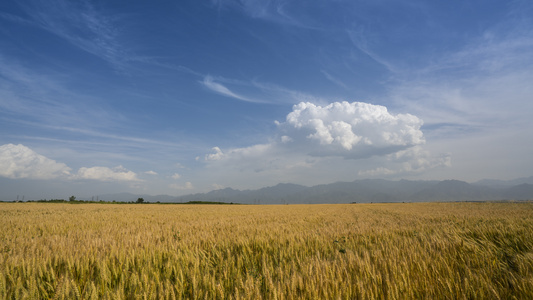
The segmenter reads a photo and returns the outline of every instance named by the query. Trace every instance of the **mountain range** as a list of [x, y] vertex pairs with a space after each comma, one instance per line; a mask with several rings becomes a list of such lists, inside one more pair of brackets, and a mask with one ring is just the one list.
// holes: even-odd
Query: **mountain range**
[[99, 198], [108, 201], [133, 201], [141, 197], [150, 202], [183, 202], [198, 201], [255, 204], [306, 204], [329, 203], [347, 203], [394, 202], [464, 201], [517, 200], [533, 200], [533, 176], [510, 181], [484, 180], [472, 183], [456, 180], [430, 181], [417, 181], [403, 180], [395, 181], [379, 179], [368, 179], [349, 182], [339, 182], [308, 187], [301, 185], [286, 183], [254, 190], [240, 190], [229, 188], [214, 190], [207, 193], [200, 193], [181, 196], [177, 197], [165, 195], [154, 196], [144, 195], [137, 195], [126, 193], [121, 194], [103, 195]]

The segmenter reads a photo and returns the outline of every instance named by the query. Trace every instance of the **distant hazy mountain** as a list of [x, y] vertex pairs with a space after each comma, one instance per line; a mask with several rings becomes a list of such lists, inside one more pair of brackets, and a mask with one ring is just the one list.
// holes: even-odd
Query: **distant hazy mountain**
[[531, 177], [516, 178], [518, 179], [509, 180], [507, 181], [503, 180], [483, 179], [472, 184], [476, 185], [482, 185], [492, 187], [510, 187], [523, 184], [533, 184], [533, 176], [529, 176]]
[[506, 185], [497, 184], [493, 186], [485, 186], [478, 183], [474, 184], [456, 180], [432, 181], [410, 181], [406, 180], [392, 181], [377, 179], [373, 180], [368, 179], [351, 182], [339, 182], [309, 187], [292, 184], [281, 184], [256, 190], [246, 190], [242, 191], [228, 188], [207, 193], [182, 196], [174, 199], [179, 202], [198, 201], [210, 201], [252, 204], [283, 204], [316, 203], [391, 202], [453, 201], [515, 200], [524, 200], [533, 199], [533, 184], [525, 183], [510, 187]]
[[[178, 197], [165, 195], [152, 196], [148, 195], [138, 195], [127, 193], [101, 195], [93, 200], [134, 202], [141, 197], [147, 202], [179, 202], [202, 201], [251, 204], [292, 204], [341, 203], [398, 202], [454, 201], [516, 200], [533, 200], [533, 182], [533, 177], [509, 181], [501, 181], [485, 180], [470, 184], [466, 182], [455, 180], [433, 181], [413, 181], [405, 180], [393, 181], [378, 179], [369, 179], [350, 182], [339, 182], [308, 187], [300, 185], [284, 183], [255, 190], [239, 190], [227, 188], [204, 193], [192, 194]], [[90, 200], [93, 198], [80, 198], [80, 200]]]
[[499, 190], [489, 187], [472, 185], [462, 181], [454, 180], [444, 180], [446, 181], [441, 181], [423, 190], [412, 195], [413, 201], [465, 201], [488, 200], [495, 200], [502, 199], [502, 194]]
[[518, 185], [505, 189], [503, 195], [505, 199], [518, 199], [522, 200], [527, 199], [533, 199], [533, 184], [524, 183], [519, 185]]

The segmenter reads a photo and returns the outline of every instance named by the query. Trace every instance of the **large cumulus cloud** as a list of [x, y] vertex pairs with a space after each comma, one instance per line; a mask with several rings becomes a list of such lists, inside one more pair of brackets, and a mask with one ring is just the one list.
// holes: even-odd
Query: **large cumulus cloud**
[[[277, 122], [277, 131], [267, 143], [252, 145], [248, 147], [224, 149], [215, 146], [210, 154], [203, 156], [208, 171], [202, 174], [203, 178], [218, 184], [234, 186], [236, 182], [241, 183], [243, 187], [255, 184], [259, 187], [280, 182], [291, 182], [303, 184], [314, 184], [380, 176], [394, 177], [424, 172], [438, 167], [450, 166], [450, 154], [433, 155], [421, 147], [426, 142], [421, 128], [423, 121], [414, 115], [402, 113], [396, 114], [389, 112], [386, 107], [362, 102], [334, 102], [327, 105], [319, 105], [308, 102], [302, 102], [294, 106], [283, 122]], [[225, 173], [225, 177], [211, 175]]]
[[362, 102], [335, 102], [323, 107], [307, 102], [301, 102], [293, 107], [293, 111], [287, 115], [285, 122], [278, 124], [280, 131], [280, 141], [290, 148], [298, 148], [313, 156], [339, 156], [353, 159], [370, 157], [376, 155], [384, 155], [400, 151], [424, 143], [423, 133], [420, 129], [423, 123], [421, 119], [409, 114], [390, 114], [386, 107]]

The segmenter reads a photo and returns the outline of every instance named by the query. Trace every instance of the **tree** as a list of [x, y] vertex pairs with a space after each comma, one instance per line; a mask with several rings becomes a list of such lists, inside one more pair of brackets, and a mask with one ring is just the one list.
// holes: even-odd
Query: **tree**
[[144, 198], [138, 198], [136, 202], [137, 203], [144, 203]]
[[74, 196], [70, 196], [69, 199], [70, 202], [72, 202], [76, 200], [76, 197]]

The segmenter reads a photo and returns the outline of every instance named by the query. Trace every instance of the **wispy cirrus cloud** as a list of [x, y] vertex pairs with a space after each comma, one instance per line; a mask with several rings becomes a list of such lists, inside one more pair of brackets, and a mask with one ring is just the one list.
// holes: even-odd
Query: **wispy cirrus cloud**
[[126, 71], [130, 62], [137, 61], [144, 61], [145, 58], [140, 57], [133, 53], [121, 41], [122, 20], [125, 16], [107, 14], [106, 12], [97, 8], [89, 2], [85, 1], [81, 2], [75, 2], [60, 0], [54, 0], [45, 2], [37, 1], [24, 2], [20, 4], [28, 16], [28, 22], [44, 30], [61, 38], [72, 45], [105, 61], [112, 65], [116, 70], [122, 72]]
[[7, 20], [11, 22], [15, 22], [21, 24], [28, 25], [32, 25], [32, 23], [28, 20], [19, 16], [11, 14], [4, 12], [0, 12], [0, 18]]
[[462, 134], [469, 129], [485, 129], [517, 126], [522, 127], [532, 123], [528, 113], [533, 109], [530, 102], [533, 61], [533, 39], [530, 33], [533, 27], [529, 26], [512, 32], [504, 34], [495, 29], [485, 31], [482, 35], [472, 40], [458, 51], [446, 53], [440, 57], [429, 62], [424, 68], [409, 70], [407, 76], [389, 89], [390, 98], [398, 105], [422, 117], [431, 130], [439, 130], [444, 126], [448, 128], [449, 133]]
[[[7, 57], [0, 52], [0, 108], [5, 112], [19, 116], [21, 120], [32, 120], [44, 122], [38, 126], [49, 123], [72, 126], [73, 123], [83, 126], [90, 124], [99, 124], [107, 125], [121, 114], [114, 114], [115, 118], [111, 117], [111, 112], [96, 105], [99, 99], [83, 94], [75, 93], [67, 87], [68, 83], [64, 76], [53, 71], [45, 70], [36, 71], [19, 60]], [[94, 120], [100, 120], [95, 123]]]
[[316, 29], [317, 27], [312, 24], [311, 20], [303, 21], [290, 11], [293, 9], [297, 9], [297, 7], [290, 7], [295, 4], [288, 1], [282, 0], [271, 0], [267, 1], [249, 0], [212, 0], [212, 3], [218, 7], [219, 9], [227, 7], [241, 11], [243, 13], [249, 17], [255, 19], [259, 19], [278, 24], [292, 26], [309, 29]]
[[[325, 101], [317, 97], [297, 90], [293, 90], [276, 84], [262, 82], [255, 79], [249, 80], [239, 80], [221, 77], [215, 78], [207, 74], [200, 83], [210, 90], [219, 94], [242, 101], [260, 104], [293, 104], [301, 102], [310, 101], [316, 103], [325, 103]], [[226, 85], [231, 85], [238, 87], [245, 88], [249, 93], [255, 96], [243, 96], [229, 89]]]
[[370, 58], [375, 62], [383, 67], [388, 71], [392, 73], [399, 73], [400, 69], [394, 64], [385, 57], [382, 56], [373, 50], [371, 45], [368, 40], [367, 35], [363, 30], [345, 30], [353, 46], [359, 51]]
[[[123, 133], [118, 129], [131, 121], [119, 111], [112, 108], [99, 98], [90, 95], [77, 93], [69, 88], [69, 83], [61, 74], [48, 70], [35, 71], [16, 59], [10, 59], [0, 53], [0, 108], [3, 113], [0, 120], [16, 128], [21, 126], [35, 129], [62, 132], [76, 137], [75, 142], [82, 136], [94, 138], [93, 143], [100, 143], [106, 141], [114, 141], [114, 146], [125, 142], [130, 144], [145, 145], [156, 145], [173, 148], [182, 148], [178, 144], [167, 141], [138, 137]], [[41, 135], [33, 138], [42, 139], [46, 137]], [[25, 137], [31, 138], [30, 134]], [[20, 134], [13, 133], [20, 137]]]
[[287, 104], [294, 104], [302, 102], [310, 102], [322, 104], [327, 102], [327, 100], [321, 98], [301, 91], [288, 88], [276, 84], [261, 82], [257, 80], [251, 80], [250, 85], [257, 89], [267, 97], [272, 99], [276, 99], [276, 103]]
[[247, 97], [237, 94], [222, 84], [218, 82], [216, 82], [214, 78], [212, 76], [208, 75], [204, 77], [204, 80], [200, 83], [210, 90], [222, 95], [239, 100], [252, 103], [265, 103], [265, 102]]
[[321, 72], [328, 80], [337, 85], [345, 89], [348, 89], [347, 85], [343, 82], [340, 79], [336, 78], [329, 73], [324, 70], [321, 70]]

